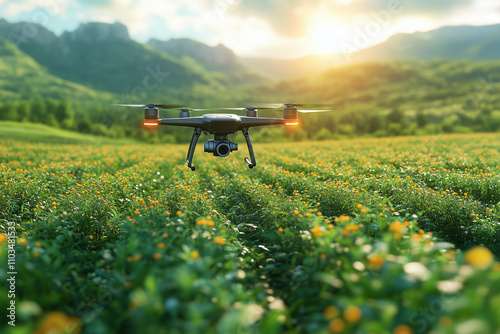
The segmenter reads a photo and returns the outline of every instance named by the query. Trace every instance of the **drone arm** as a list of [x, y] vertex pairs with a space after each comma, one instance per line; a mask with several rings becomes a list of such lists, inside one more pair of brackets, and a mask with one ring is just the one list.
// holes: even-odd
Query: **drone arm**
[[198, 128], [202, 127], [203, 123], [203, 117], [187, 117], [185, 118], [168, 118], [160, 119], [159, 122], [160, 125], [181, 126]]
[[244, 158], [247, 163], [250, 169], [251, 169], [256, 166], [256, 161], [255, 156], [250, 138], [249, 133], [247, 129], [243, 129], [242, 132], [246, 140], [247, 145], [250, 156], [251, 161], [250, 162], [248, 158]]
[[198, 128], [196, 128], [193, 133], [193, 135], [190, 144], [187, 157], [187, 164], [189, 168], [193, 171], [195, 171], [195, 166], [192, 165], [192, 162], [196, 145], [201, 134], [201, 130]]
[[270, 118], [250, 117], [240, 117], [241, 119], [241, 125], [242, 129], [258, 126], [275, 125], [284, 125], [291, 120], [289, 120], [277, 118]]

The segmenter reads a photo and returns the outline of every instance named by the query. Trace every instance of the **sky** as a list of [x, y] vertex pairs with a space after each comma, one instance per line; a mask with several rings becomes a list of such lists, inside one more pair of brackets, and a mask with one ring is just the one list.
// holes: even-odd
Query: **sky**
[[183, 0], [0, 0], [0, 16], [11, 22], [28, 21], [42, 24], [57, 34], [76, 29], [79, 24], [95, 21], [110, 23], [120, 22], [126, 25], [132, 38], [140, 42], [146, 42], [151, 38], [164, 39], [188, 37], [213, 46], [222, 43], [241, 56], [277, 58], [296, 58], [311, 54], [328, 54], [354, 51], [382, 42], [394, 34], [404, 32], [427, 31], [446, 25], [482, 25], [500, 23], [500, 2], [496, 0]]

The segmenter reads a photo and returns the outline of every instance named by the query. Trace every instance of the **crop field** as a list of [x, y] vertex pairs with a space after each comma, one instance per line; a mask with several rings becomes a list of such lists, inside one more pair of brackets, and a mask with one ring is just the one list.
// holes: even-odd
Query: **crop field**
[[[242, 160], [247, 154], [245, 145], [225, 159], [203, 153], [200, 145], [194, 157], [195, 173], [185, 166], [186, 145], [109, 144], [31, 142], [0, 138], [0, 305], [3, 315], [1, 333], [330, 333], [499, 333], [500, 323], [500, 167], [500, 134], [472, 134], [268, 144], [255, 144], [258, 166], [250, 170]], [[7, 325], [7, 321], [15, 321], [15, 327]]]

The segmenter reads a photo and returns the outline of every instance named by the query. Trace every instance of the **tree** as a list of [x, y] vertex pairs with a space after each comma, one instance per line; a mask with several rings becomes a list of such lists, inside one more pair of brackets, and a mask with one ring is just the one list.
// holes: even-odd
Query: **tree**
[[18, 121], [17, 107], [17, 103], [6, 103], [0, 107], [0, 119], [8, 121]]
[[38, 98], [31, 102], [32, 107], [31, 109], [31, 113], [32, 117], [31, 118], [31, 122], [37, 122], [44, 123], [44, 119], [46, 118], [47, 114], [47, 107], [45, 102], [42, 98]]
[[395, 108], [391, 110], [387, 117], [388, 124], [389, 123], [396, 123], [403, 124], [404, 122], [405, 115], [404, 114], [399, 108]]
[[424, 128], [428, 123], [427, 115], [421, 110], [419, 108], [416, 113], [416, 122], [418, 127], [420, 128]]
[[75, 126], [75, 115], [70, 103], [71, 102], [65, 101], [61, 101], [55, 110], [55, 114], [56, 118], [59, 122], [63, 128], [69, 129], [73, 129]]
[[18, 108], [18, 118], [17, 116], [18, 121], [25, 122], [31, 122], [31, 105], [28, 101], [20, 104]]

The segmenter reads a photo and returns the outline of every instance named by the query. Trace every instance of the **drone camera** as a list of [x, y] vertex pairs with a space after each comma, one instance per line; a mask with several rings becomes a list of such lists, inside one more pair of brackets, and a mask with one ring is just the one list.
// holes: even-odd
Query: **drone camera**
[[209, 140], [208, 142], [204, 144], [204, 151], [209, 153], [213, 153], [214, 156], [225, 157], [229, 155], [232, 151], [237, 151], [238, 149], [238, 144], [234, 143], [229, 140]]

